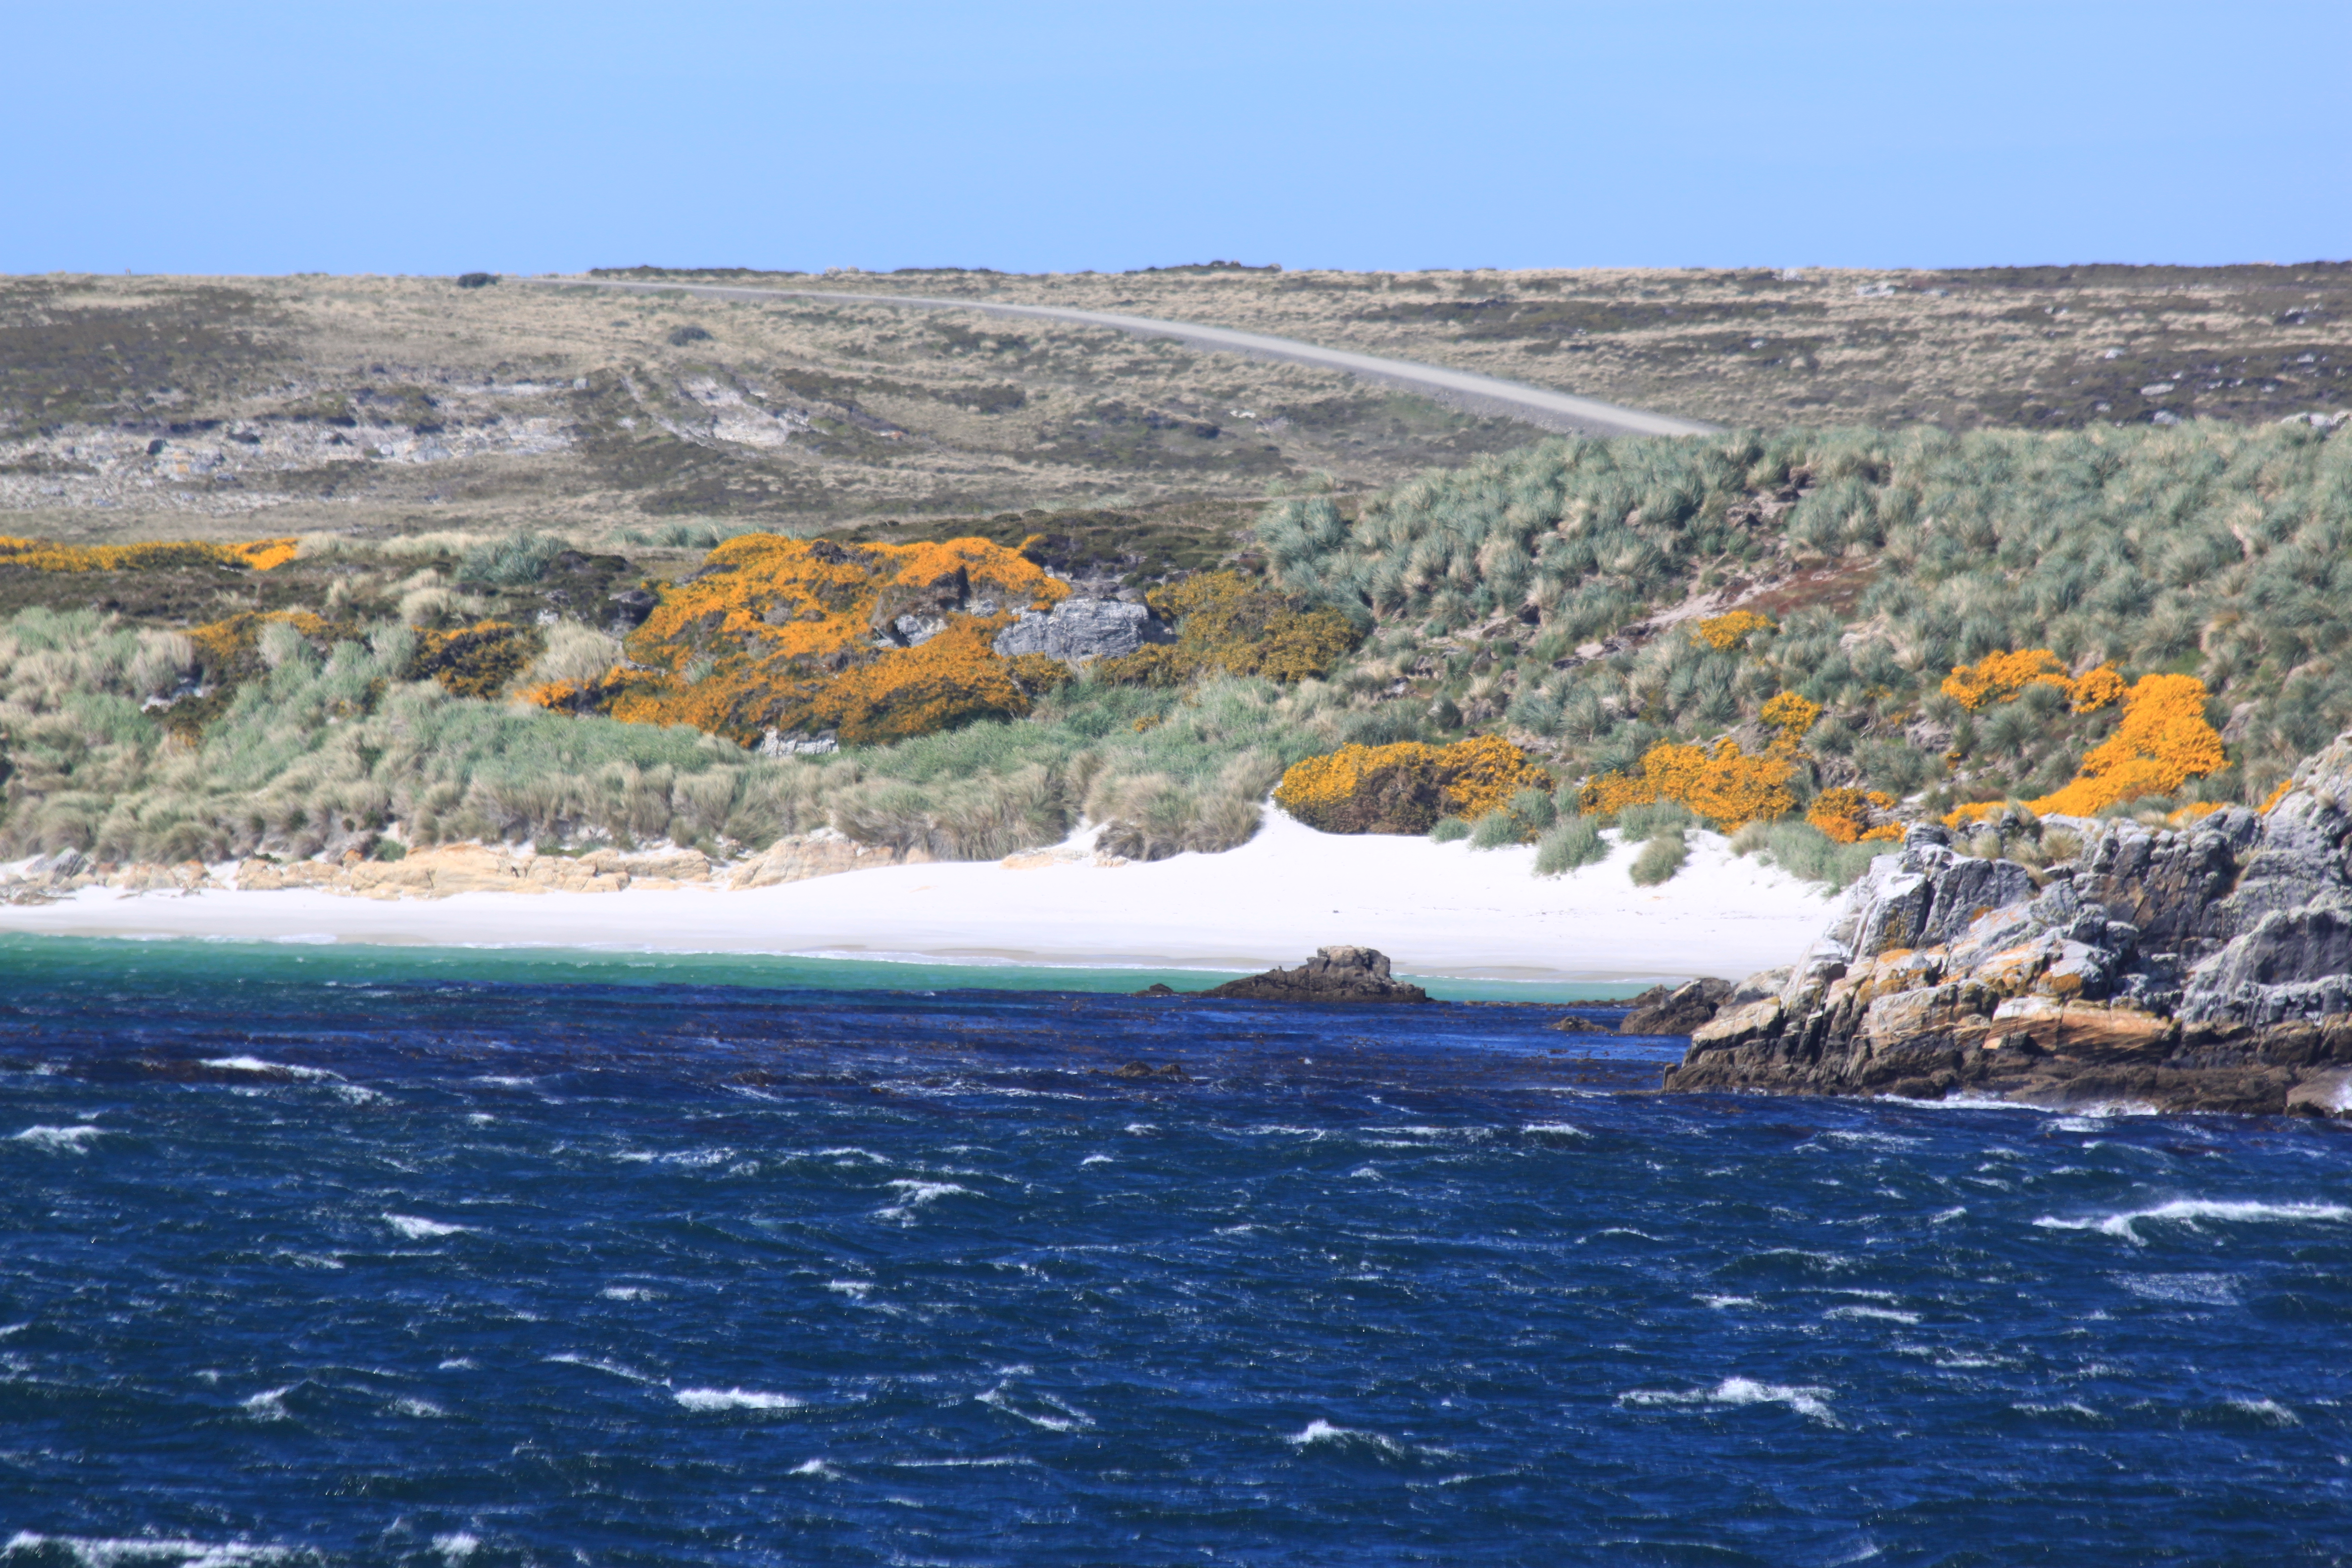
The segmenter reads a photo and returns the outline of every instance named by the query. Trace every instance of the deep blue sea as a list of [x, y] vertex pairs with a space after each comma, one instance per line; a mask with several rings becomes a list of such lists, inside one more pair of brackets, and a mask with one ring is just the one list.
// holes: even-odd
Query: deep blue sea
[[1553, 1032], [1561, 1005], [1330, 1009], [1139, 1000], [1094, 988], [1150, 978], [865, 965], [0, 938], [0, 1564], [433, 1563], [1374, 1564], [2324, 1564], [2352, 1556], [2352, 1130], [2305, 1122], [1654, 1094], [1680, 1042]]

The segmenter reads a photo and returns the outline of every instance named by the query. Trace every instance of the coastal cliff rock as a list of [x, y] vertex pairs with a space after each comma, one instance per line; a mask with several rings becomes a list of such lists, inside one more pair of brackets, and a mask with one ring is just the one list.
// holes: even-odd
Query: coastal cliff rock
[[1733, 983], [1719, 978], [1703, 977], [1677, 987], [1657, 986], [1632, 999], [1632, 1012], [1619, 1024], [1618, 1032], [1622, 1035], [1689, 1035], [1714, 1019], [1725, 1000], [1736, 991]]
[[2306, 762], [2265, 816], [2232, 806], [2171, 831], [2126, 821], [2047, 817], [2042, 829], [2073, 837], [2073, 858], [2043, 868], [1958, 853], [1942, 827], [1916, 826], [1847, 894], [1828, 929], [1785, 977], [1756, 976], [1694, 1038], [1665, 1086], [1675, 1090], [1740, 1089], [1939, 1099], [1959, 1093], [2041, 1104], [2137, 1103], [2161, 1108], [2340, 1115], [2352, 1099], [2352, 734]]
[[1391, 979], [1390, 959], [1374, 950], [1349, 946], [1322, 947], [1308, 963], [1294, 970], [1276, 967], [1261, 974], [1229, 982], [1198, 994], [1213, 998], [1316, 1003], [1420, 1003], [1429, 1000], [1423, 988]]

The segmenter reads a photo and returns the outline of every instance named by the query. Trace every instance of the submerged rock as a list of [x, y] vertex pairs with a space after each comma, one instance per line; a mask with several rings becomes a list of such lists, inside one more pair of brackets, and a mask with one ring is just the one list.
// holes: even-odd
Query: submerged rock
[[1198, 994], [1214, 998], [1324, 1003], [1418, 1003], [1429, 1000], [1423, 988], [1391, 979], [1390, 959], [1374, 950], [1346, 945], [1320, 948], [1314, 958], [1297, 969], [1274, 968], [1261, 974], [1229, 982]]
[[1751, 978], [1696, 1033], [1683, 1063], [1666, 1079], [1670, 1089], [1748, 1089], [1931, 1098], [1964, 1093], [2048, 1105], [2134, 1103], [2160, 1108], [2343, 1115], [2352, 1105], [2352, 733], [2298, 769], [2294, 786], [2264, 816], [2233, 806], [2172, 831], [2121, 820], [2044, 819], [2079, 842], [2074, 859], [2044, 868], [1957, 854], [1942, 827], [1918, 826], [1850, 890], [1823, 934], [1790, 971]]

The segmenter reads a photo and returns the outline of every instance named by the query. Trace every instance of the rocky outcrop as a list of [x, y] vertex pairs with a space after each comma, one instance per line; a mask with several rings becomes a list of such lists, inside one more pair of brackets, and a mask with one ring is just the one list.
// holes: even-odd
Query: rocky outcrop
[[1114, 600], [1071, 597], [1058, 602], [1048, 612], [1024, 611], [1015, 622], [998, 634], [992, 647], [1001, 658], [1039, 653], [1074, 665], [1134, 653], [1146, 643], [1173, 641], [1172, 634], [1141, 604]]
[[924, 850], [859, 843], [831, 828], [819, 829], [781, 839], [734, 874], [726, 885], [736, 890], [761, 888], [856, 870], [926, 861], [932, 858]]
[[1733, 982], [1705, 976], [1676, 987], [1659, 985], [1632, 999], [1632, 1010], [1617, 1027], [1621, 1035], [1689, 1035], [1710, 1021], [1735, 989]]
[[1310, 1003], [1418, 1003], [1429, 1000], [1426, 992], [1419, 986], [1398, 982], [1391, 977], [1390, 959], [1374, 950], [1346, 945], [1319, 948], [1314, 958], [1297, 969], [1274, 968], [1261, 974], [1226, 983], [1198, 994], [1211, 998]]
[[2305, 763], [2290, 791], [2264, 816], [2230, 807], [2172, 831], [2125, 821], [2048, 818], [2039, 830], [2069, 854], [2044, 867], [1958, 852], [1942, 827], [1917, 827], [1847, 894], [1822, 936], [1785, 977], [1759, 976], [1702, 1027], [1666, 1085], [1675, 1089], [1744, 1089], [1939, 1098], [1963, 1093], [2042, 1104], [2132, 1103], [2164, 1108], [2341, 1115], [2352, 1096], [2352, 734]]

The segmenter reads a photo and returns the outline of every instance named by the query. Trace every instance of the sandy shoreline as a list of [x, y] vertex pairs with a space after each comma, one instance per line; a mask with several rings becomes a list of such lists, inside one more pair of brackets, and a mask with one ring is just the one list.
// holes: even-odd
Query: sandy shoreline
[[1299, 963], [1320, 944], [1348, 942], [1379, 947], [1406, 973], [1470, 979], [1607, 982], [1745, 973], [1793, 961], [1826, 921], [1831, 903], [1821, 889], [1728, 852], [1721, 837], [1694, 833], [1690, 865], [1662, 888], [1635, 888], [1627, 874], [1635, 846], [1560, 879], [1534, 878], [1531, 847], [1483, 851], [1412, 837], [1323, 835], [1272, 812], [1257, 837], [1236, 850], [1139, 865], [1098, 866], [1085, 858], [1016, 869], [999, 863], [928, 863], [856, 871], [741, 892], [694, 886], [603, 893], [466, 893], [440, 900], [375, 900], [303, 890], [126, 893], [91, 887], [54, 903], [0, 907], [0, 932], [582, 948], [1242, 970]]

